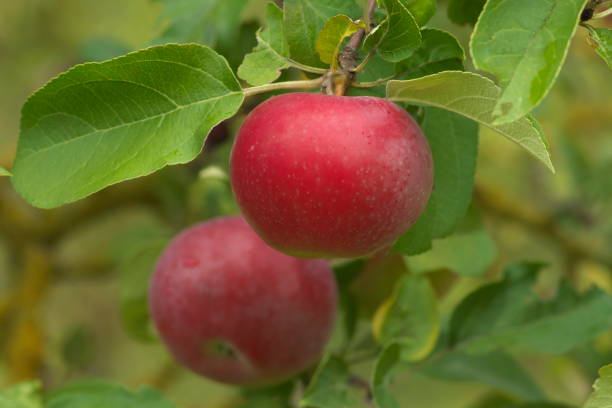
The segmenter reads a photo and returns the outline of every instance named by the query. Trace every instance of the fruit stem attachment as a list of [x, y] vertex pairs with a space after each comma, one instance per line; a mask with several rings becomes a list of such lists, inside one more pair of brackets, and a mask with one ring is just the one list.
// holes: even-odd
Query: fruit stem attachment
[[313, 89], [320, 88], [323, 81], [323, 77], [310, 80], [306, 80], [290, 81], [267, 84], [259, 86], [244, 88], [242, 91], [245, 97], [276, 90], [303, 89]]
[[[338, 60], [340, 68], [340, 78], [335, 81], [334, 94], [339, 95], [344, 95], [347, 89], [351, 84], [355, 76], [354, 70], [357, 66], [357, 59], [360, 57], [358, 51], [365, 36], [366, 32], [366, 28], [359, 28], [357, 32], [351, 36], [345, 47], [339, 55]], [[367, 10], [365, 14], [365, 20], [367, 24], [367, 31], [369, 32], [374, 18], [374, 14], [376, 6], [376, 0], [368, 0]]]

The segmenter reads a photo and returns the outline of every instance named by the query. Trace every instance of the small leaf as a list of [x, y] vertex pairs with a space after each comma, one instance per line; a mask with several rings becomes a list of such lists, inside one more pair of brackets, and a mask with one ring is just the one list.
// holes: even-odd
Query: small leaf
[[339, 358], [334, 356], [327, 356], [319, 365], [300, 402], [300, 407], [336, 408], [358, 407], [360, 402], [359, 393], [349, 384], [350, 376], [347, 365]]
[[291, 399], [294, 386], [294, 383], [290, 381], [279, 385], [262, 388], [244, 388], [241, 393], [246, 402], [241, 404], [236, 408], [292, 408]]
[[392, 296], [379, 309], [374, 319], [373, 326], [375, 338], [383, 345], [397, 344], [400, 348], [401, 359], [408, 362], [421, 360], [427, 356], [433, 349], [438, 338], [440, 324], [436, 296], [427, 278], [422, 275], [406, 275], [398, 283]]
[[421, 34], [418, 26], [414, 18], [410, 12], [406, 7], [403, 0], [382, 0], [383, 7], [387, 10], [388, 16], [388, 24], [386, 24], [386, 32], [378, 46], [378, 53], [384, 59], [391, 62], [397, 62], [405, 59], [411, 56], [421, 43]]
[[41, 394], [42, 387], [39, 381], [31, 381], [29, 382], [23, 382], [2, 390], [0, 390], [0, 408], [43, 408], [43, 402]]
[[379, 408], [399, 408], [400, 406], [398, 402], [390, 391], [389, 388], [389, 384], [392, 378], [392, 373], [400, 361], [400, 346], [394, 343], [393, 343], [386, 347], [379, 357], [375, 365], [372, 383], [372, 392], [374, 401]]
[[289, 55], [289, 51], [287, 41], [284, 34], [283, 21], [283, 12], [273, 3], [268, 3], [267, 8], [267, 29], [257, 32], [258, 45], [252, 52], [246, 55], [237, 72], [239, 77], [254, 86], [261, 85], [275, 81], [280, 75], [280, 70], [290, 67], [287, 59]]
[[355, 22], [349, 17], [345, 15], [336, 15], [328, 20], [319, 34], [316, 41], [316, 51], [319, 53], [321, 61], [327, 64], [331, 64], [333, 68], [336, 67], [339, 53], [344, 39], [355, 33], [361, 28], [365, 28], [364, 22]]
[[446, 268], [462, 276], [481, 276], [494, 263], [497, 253], [497, 249], [493, 240], [483, 224], [479, 214], [475, 211], [471, 211], [455, 233], [443, 239], [434, 240], [432, 250], [419, 255], [405, 258], [411, 270], [417, 272], [426, 272]]
[[533, 290], [536, 279], [536, 273], [540, 266], [536, 264], [518, 264], [507, 269], [504, 281], [486, 285], [466, 297], [455, 310], [450, 321], [449, 341], [452, 346], [470, 353], [486, 353], [502, 347], [523, 351], [558, 354], [568, 351], [574, 347], [583, 343], [612, 328], [612, 297], [602, 290], [594, 288], [583, 294], [576, 293], [569, 283], [563, 281], [556, 296], [552, 299], [547, 300], [539, 298]]
[[432, 239], [445, 237], [451, 234], [465, 215], [472, 198], [472, 194], [477, 154], [478, 136], [478, 127], [477, 123], [452, 112], [437, 108], [430, 107], [425, 110], [425, 118], [422, 128], [427, 138], [432, 151], [434, 166], [434, 188], [423, 215], [419, 218], [415, 225], [399, 238], [393, 248], [394, 252], [410, 255], [418, 254], [431, 248]]
[[448, 18], [454, 23], [460, 25], [469, 24], [474, 26], [485, 4], [486, 0], [449, 0], [447, 12]]
[[452, 352], [440, 359], [433, 362], [423, 370], [424, 374], [440, 379], [455, 381], [471, 381], [485, 384], [529, 401], [537, 401], [545, 399], [545, 395], [521, 365], [508, 354], [500, 351], [496, 351], [482, 355], [470, 355], [458, 352]]
[[590, 38], [594, 44], [597, 52], [606, 63], [611, 70], [612, 68], [612, 29], [602, 28], [597, 28], [587, 25], [588, 31], [589, 29]]
[[146, 240], [132, 250], [119, 265], [120, 291], [120, 314], [123, 325], [128, 334], [134, 339], [145, 342], [151, 342], [154, 338], [151, 326], [148, 305], [148, 292], [150, 277], [155, 269], [155, 265], [159, 256], [169, 241], [169, 237], [158, 236], [158, 238]]
[[599, 373], [599, 377], [593, 386], [594, 390], [585, 404], [583, 408], [608, 408], [612, 407], [612, 364], [600, 368]]
[[514, 0], [488, 0], [473, 32], [470, 44], [475, 68], [494, 74], [499, 81], [503, 91], [494, 108], [495, 124], [506, 124], [520, 119], [541, 102], [552, 86], [564, 61], [572, 38], [587, 0], [548, 1]]
[[422, 39], [421, 45], [414, 53], [411, 57], [396, 64], [395, 70], [397, 74], [396, 79], [410, 79], [432, 74], [440, 71], [449, 70], [463, 70], [463, 66], [462, 62], [465, 58], [465, 53], [458, 41], [453, 35], [447, 32], [437, 29], [426, 28], [421, 31]]
[[410, 12], [419, 26], [425, 25], [431, 18], [435, 14], [437, 6], [436, 5], [436, 0], [401, 0], [406, 7]]
[[122, 386], [99, 380], [85, 380], [71, 383], [52, 392], [48, 397], [46, 401], [45, 408], [72, 408], [95, 407], [148, 408], [175, 408], [175, 405], [166, 400], [159, 392], [149, 387], [144, 386], [134, 391], [130, 391]]
[[0, 177], [5, 176], [9, 176], [10, 178], [11, 174], [11, 173], [5, 169], [1, 167], [0, 168]]
[[446, 109], [460, 114], [487, 126], [520, 145], [541, 161], [552, 171], [553, 168], [547, 148], [540, 136], [539, 132], [527, 118], [523, 118], [511, 123], [500, 125], [494, 125], [492, 112], [500, 93], [500, 89], [491, 81], [484, 77], [477, 74], [457, 71], [446, 71], [416, 79], [403, 81], [389, 81], [387, 85], [387, 96], [390, 100], [421, 103]]
[[80, 199], [114, 183], [148, 174], [168, 165], [191, 161], [201, 151], [205, 137], [213, 126], [236, 113], [244, 98], [240, 86], [224, 58], [207, 47], [192, 44], [159, 46], [143, 50], [101, 63], [90, 63], [77, 66], [57, 77], [31, 96], [22, 109], [21, 131], [12, 179], [15, 188], [29, 203], [42, 208], [49, 208]]
[[316, 38], [329, 18], [340, 14], [344, 14], [354, 18], [360, 16], [361, 10], [353, 0], [284, 0], [284, 29], [289, 45], [291, 58], [301, 63], [316, 67], [324, 67], [315, 48]]

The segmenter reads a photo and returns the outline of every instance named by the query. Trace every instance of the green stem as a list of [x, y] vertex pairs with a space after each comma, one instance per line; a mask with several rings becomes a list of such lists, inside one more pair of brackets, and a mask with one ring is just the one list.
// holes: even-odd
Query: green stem
[[395, 77], [395, 76], [396, 75], [370, 82], [352, 82], [351, 86], [362, 88], [366, 88], [373, 87], [385, 84], [387, 82]]
[[299, 89], [315, 89], [320, 87], [324, 78], [322, 77], [311, 80], [307, 80], [291, 81], [284, 82], [274, 83], [258, 86], [246, 88], [245, 87], [242, 91], [245, 96], [246, 97], [276, 90]]
[[308, 66], [300, 63], [289, 58], [286, 58], [286, 61], [293, 67], [301, 70], [307, 72], [318, 74], [325, 74], [327, 71], [327, 69]]

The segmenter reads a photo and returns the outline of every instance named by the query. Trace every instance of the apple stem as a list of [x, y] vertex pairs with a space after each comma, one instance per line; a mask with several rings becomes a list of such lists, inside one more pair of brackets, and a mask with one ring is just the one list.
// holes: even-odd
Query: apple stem
[[310, 80], [306, 80], [290, 81], [267, 84], [259, 86], [244, 88], [242, 91], [245, 97], [276, 90], [295, 89], [311, 89], [320, 88], [323, 82], [324, 77], [320, 77], [315, 79]]
[[[345, 47], [338, 57], [338, 61], [341, 68], [341, 77], [333, 84], [335, 85], [333, 94], [338, 95], [344, 95], [347, 89], [351, 84], [355, 77], [354, 71], [357, 66], [357, 61], [359, 57], [358, 51], [365, 36], [366, 32], [366, 28], [360, 28], [356, 33], [351, 36]], [[368, 0], [367, 11], [365, 16], [365, 20], [367, 25], [367, 31], [370, 30], [374, 16], [376, 5], [376, 0]]]

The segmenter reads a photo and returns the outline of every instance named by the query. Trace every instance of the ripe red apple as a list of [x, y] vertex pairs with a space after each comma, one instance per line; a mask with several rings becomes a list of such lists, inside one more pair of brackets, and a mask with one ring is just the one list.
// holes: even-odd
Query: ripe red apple
[[149, 301], [152, 318], [162, 339], [178, 361], [201, 375], [223, 382], [240, 385], [264, 385], [283, 380], [307, 368], [319, 357], [330, 336], [336, 312], [336, 291], [335, 280], [327, 263], [322, 260], [292, 258], [271, 248], [261, 240], [241, 217], [226, 217], [198, 224], [184, 231], [172, 241], [159, 258], [151, 281]]
[[432, 189], [432, 160], [429, 146], [417, 123], [403, 109], [382, 98], [334, 96], [311, 93], [291, 93], [274, 97], [261, 104], [248, 115], [237, 136], [231, 156], [231, 179], [236, 199], [247, 221], [269, 245], [288, 254], [303, 257], [355, 257], [365, 255], [390, 245], [414, 223], [423, 211]]

